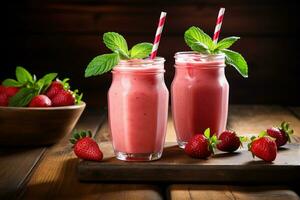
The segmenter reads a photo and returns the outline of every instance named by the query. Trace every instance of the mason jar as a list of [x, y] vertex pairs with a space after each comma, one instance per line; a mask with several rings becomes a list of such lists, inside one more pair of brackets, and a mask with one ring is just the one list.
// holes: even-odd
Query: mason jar
[[168, 91], [164, 81], [164, 58], [159, 57], [153, 60], [149, 59], [121, 60], [117, 66], [112, 69], [113, 79], [108, 94], [109, 124], [113, 146], [117, 159], [128, 161], [147, 161], [159, 159], [162, 154], [164, 146], [168, 115]]
[[175, 75], [171, 87], [172, 114], [175, 127], [178, 145], [183, 149], [190, 138], [196, 134], [202, 134], [206, 128], [210, 128], [212, 134], [218, 134], [225, 130], [227, 121], [229, 90], [229, 85], [225, 76], [225, 58], [224, 54], [202, 54], [194, 52], [179, 52], [175, 54]]

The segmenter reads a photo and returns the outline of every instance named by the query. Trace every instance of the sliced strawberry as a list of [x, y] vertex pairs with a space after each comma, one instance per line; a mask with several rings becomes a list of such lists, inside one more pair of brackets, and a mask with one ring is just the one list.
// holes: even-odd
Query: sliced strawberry
[[50, 99], [45, 95], [38, 95], [34, 97], [29, 104], [29, 107], [51, 107], [52, 103]]

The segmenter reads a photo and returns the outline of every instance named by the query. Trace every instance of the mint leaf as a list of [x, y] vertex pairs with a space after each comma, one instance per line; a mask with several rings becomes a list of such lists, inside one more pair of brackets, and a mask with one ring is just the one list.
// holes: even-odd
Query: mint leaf
[[85, 71], [85, 77], [87, 77], [99, 75], [109, 71], [116, 65], [118, 64], [119, 60], [119, 55], [116, 53], [112, 53], [110, 54], [106, 54], [100, 55], [94, 58], [88, 65]]
[[207, 46], [209, 50], [213, 49], [215, 45], [214, 44], [211, 38], [199, 28], [198, 27], [192, 26], [184, 33], [184, 37], [185, 41], [189, 47], [190, 47], [197, 42], [200, 42]]
[[24, 68], [19, 66], [17, 67], [16, 68], [16, 77], [18, 81], [18, 82], [22, 83], [33, 82], [33, 78], [32, 75]]
[[145, 43], [140, 43], [133, 46], [130, 51], [130, 58], [136, 58], [141, 59], [146, 57], [150, 54], [152, 50], [152, 46], [154, 46], [150, 43], [149, 43], [143, 42]]
[[3, 86], [8, 86], [19, 87], [23, 86], [23, 83], [21, 83], [13, 79], [5, 79], [2, 83]]
[[241, 54], [238, 53], [231, 50], [225, 49], [221, 50], [225, 55], [226, 57], [226, 64], [231, 65], [236, 68], [239, 73], [244, 77], [248, 77], [248, 67], [247, 63]]
[[122, 57], [129, 58], [128, 53], [129, 55], [127, 43], [124, 37], [121, 35], [115, 32], [108, 32], [103, 35], [103, 42], [105, 43], [106, 47], [115, 52], [119, 53], [121, 56]]
[[34, 89], [32, 88], [28, 88], [24, 87], [26, 88], [21, 88], [14, 96], [10, 98], [9, 102], [9, 106], [18, 107], [22, 107], [27, 106], [34, 96], [35, 96], [39, 93]]
[[239, 38], [240, 40], [240, 37], [231, 36], [233, 37], [229, 37], [225, 38], [218, 42], [215, 48], [215, 50], [219, 50], [226, 49], [233, 45]]
[[196, 42], [192, 44], [190, 45], [192, 46], [190, 46], [193, 51], [195, 51], [204, 53], [208, 53], [209, 51], [208, 46], [201, 42]]
[[56, 78], [57, 74], [58, 73], [51, 73], [44, 75], [44, 76], [36, 82], [39, 84], [40, 84], [39, 82], [43, 83], [42, 84], [41, 91], [42, 93], [46, 91], [51, 84], [54, 79]]

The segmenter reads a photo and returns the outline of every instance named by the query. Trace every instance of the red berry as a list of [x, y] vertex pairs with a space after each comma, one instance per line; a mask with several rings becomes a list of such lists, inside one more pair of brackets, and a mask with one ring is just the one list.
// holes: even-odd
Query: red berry
[[289, 140], [290, 143], [290, 135], [293, 134], [293, 130], [289, 127], [289, 123], [285, 122], [282, 122], [280, 126], [281, 127], [273, 127], [266, 130], [268, 131], [266, 131], [268, 135], [276, 139], [275, 141], [278, 147], [285, 145]]
[[92, 139], [91, 136], [92, 135], [90, 131], [75, 131], [72, 138], [70, 140], [74, 145], [74, 152], [76, 155], [76, 156], [85, 160], [100, 161], [103, 159], [103, 155], [98, 145], [95, 140]]
[[29, 104], [29, 107], [51, 107], [52, 103], [50, 99], [45, 95], [38, 95], [34, 97]]
[[262, 159], [267, 162], [271, 162], [274, 161], [277, 155], [277, 146], [275, 142], [272, 138], [267, 136], [264, 136], [253, 140], [251, 144], [250, 145], [250, 151], [252, 152], [253, 156], [257, 156], [257, 157]]
[[64, 88], [62, 82], [58, 81], [53, 81], [49, 87], [46, 93], [47, 96], [51, 99], [56, 95], [62, 90], [64, 90]]
[[8, 106], [9, 102], [9, 97], [5, 94], [7, 93], [0, 93], [0, 106]]
[[186, 145], [184, 150], [187, 155], [194, 158], [201, 158], [203, 159], [209, 157], [213, 152], [212, 145], [210, 142], [209, 138], [202, 134], [198, 134], [194, 136], [193, 136]]
[[19, 90], [19, 88], [17, 87], [10, 86], [6, 86], [0, 85], [0, 93], [4, 93], [9, 97], [11, 97], [15, 95]]
[[56, 94], [52, 99], [52, 106], [63, 106], [74, 105], [75, 103], [75, 99], [71, 91], [69, 91], [62, 90]]
[[284, 131], [278, 129], [278, 128], [273, 127], [268, 129], [267, 130], [267, 134], [272, 137], [276, 139], [275, 140], [277, 147], [278, 147], [282, 146], [286, 144], [288, 140], [288, 138]]
[[20, 88], [16, 87], [8, 86], [10, 87], [6, 87], [6, 93], [8, 97], [11, 97], [15, 95], [19, 90], [19, 89]]
[[0, 95], [2, 93], [6, 93], [6, 87], [2, 85], [0, 85]]
[[241, 142], [239, 138], [234, 131], [231, 131], [227, 130], [220, 134], [219, 138], [218, 138], [220, 142], [217, 144], [217, 148], [222, 151], [229, 152], [233, 152], [237, 150], [241, 145]]

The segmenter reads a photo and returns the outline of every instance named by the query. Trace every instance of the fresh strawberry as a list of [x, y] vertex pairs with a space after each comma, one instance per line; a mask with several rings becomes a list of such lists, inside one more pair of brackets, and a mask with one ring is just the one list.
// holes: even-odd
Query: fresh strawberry
[[217, 148], [222, 151], [227, 152], [233, 152], [237, 150], [241, 145], [241, 143], [240, 138], [236, 135], [237, 134], [233, 131], [226, 130], [220, 134], [218, 138], [219, 142], [217, 145]]
[[0, 93], [0, 106], [8, 106], [9, 102], [9, 97], [5, 94], [7, 93]]
[[52, 99], [52, 106], [63, 106], [74, 105], [75, 103], [75, 98], [72, 92], [70, 91], [68, 91], [62, 90], [58, 92]]
[[277, 155], [277, 146], [274, 138], [271, 137], [266, 135], [266, 132], [262, 132], [259, 137], [255, 138], [256, 137], [251, 138], [252, 140], [248, 147], [250, 149], [248, 150], [252, 152], [253, 157], [256, 156], [259, 158], [260, 158], [267, 162], [271, 162], [275, 160]]
[[55, 96], [62, 90], [68, 90], [70, 87], [68, 83], [66, 82], [70, 79], [67, 78], [62, 81], [58, 80], [58, 78], [55, 82], [54, 80], [49, 87], [46, 92], [46, 96], [47, 96], [51, 99]]
[[100, 161], [103, 159], [103, 154], [100, 149], [96, 141], [91, 138], [92, 135], [90, 131], [74, 131], [73, 138], [70, 139], [70, 141], [73, 145], [74, 143], [74, 152], [76, 155], [78, 157], [85, 160]]
[[280, 126], [281, 127], [273, 127], [266, 130], [267, 134], [272, 137], [276, 139], [275, 141], [278, 147], [285, 145], [288, 141], [291, 142], [290, 135], [293, 134], [293, 130], [291, 128], [290, 130], [289, 123], [287, 122], [282, 122]]
[[187, 144], [186, 145], [184, 150], [187, 155], [194, 158], [200, 158], [204, 159], [208, 157], [212, 154], [213, 154], [213, 149], [215, 146], [217, 141], [217, 137], [215, 135], [211, 137], [210, 136], [210, 130], [209, 128], [205, 130], [204, 134], [198, 134], [191, 138]]
[[52, 103], [50, 99], [45, 95], [38, 95], [34, 97], [29, 104], [29, 107], [51, 107]]
[[6, 93], [6, 87], [2, 85], [0, 85], [0, 94], [5, 93]]
[[15, 95], [19, 90], [19, 88], [17, 87], [9, 86], [7, 87], [6, 88], [6, 93], [8, 97], [11, 97]]
[[0, 93], [4, 93], [9, 97], [11, 97], [15, 95], [19, 90], [19, 88], [17, 87], [10, 86], [6, 86], [0, 85]]

